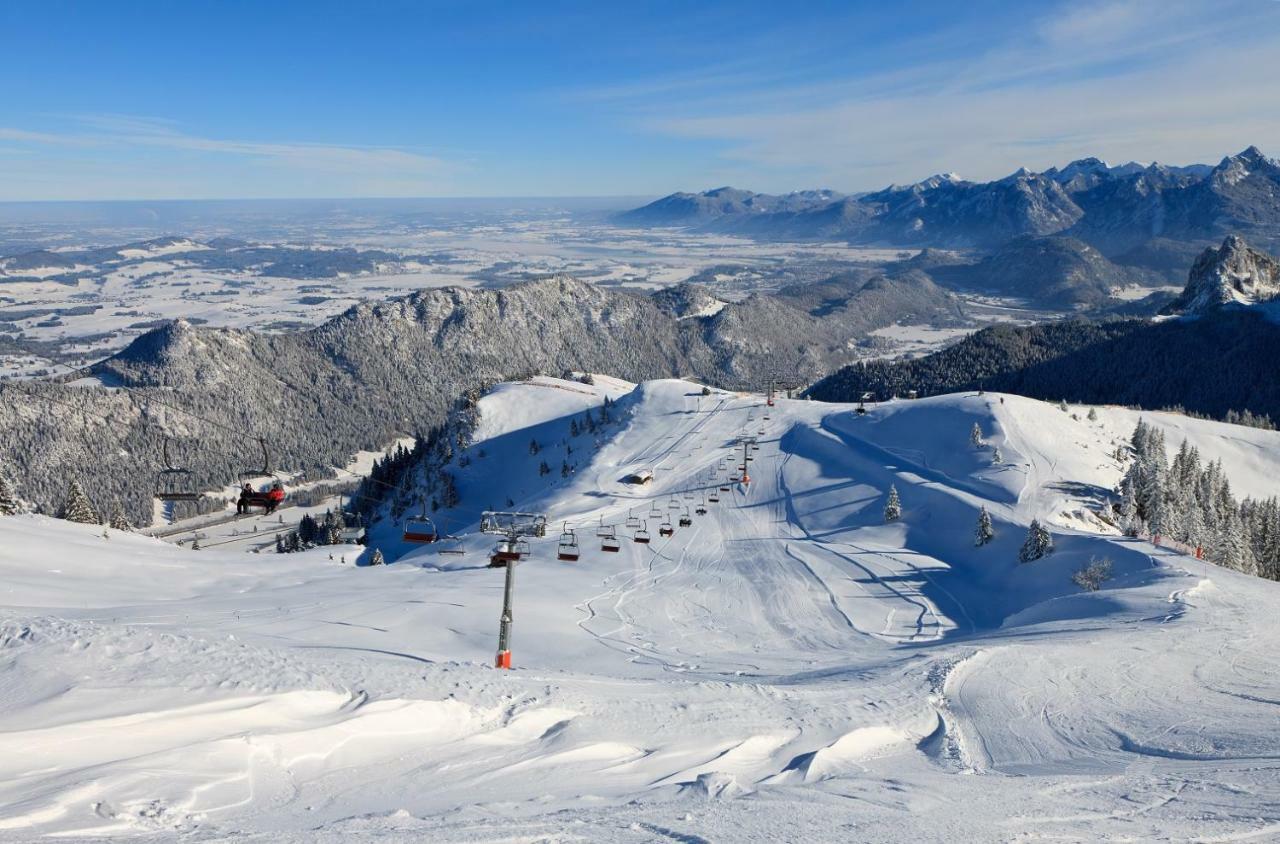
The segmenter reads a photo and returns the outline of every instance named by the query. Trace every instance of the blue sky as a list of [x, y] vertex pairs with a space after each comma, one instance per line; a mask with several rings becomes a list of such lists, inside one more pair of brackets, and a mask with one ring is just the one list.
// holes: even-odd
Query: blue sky
[[141, 2], [10, 0], [0, 5], [0, 196], [2, 200], [261, 197], [650, 195], [729, 184], [772, 192], [819, 186], [852, 191], [911, 181], [942, 170], [981, 180], [1092, 154], [1112, 160], [1212, 161], [1251, 144], [1280, 155], [1280, 4], [1272, 0], [1081, 0], [1077, 2], [612, 3], [238, 2]]

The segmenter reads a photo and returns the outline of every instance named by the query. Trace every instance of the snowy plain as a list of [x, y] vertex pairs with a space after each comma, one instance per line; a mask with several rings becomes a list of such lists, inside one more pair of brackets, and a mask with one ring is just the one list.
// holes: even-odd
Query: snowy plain
[[[394, 523], [375, 526], [373, 540], [393, 562], [381, 568], [344, 564], [321, 549], [289, 555], [182, 549], [155, 539], [30, 516], [0, 518], [0, 839], [146, 837], [195, 841], [1265, 841], [1280, 838], [1280, 630], [1280, 585], [1224, 570], [1112, 532], [1089, 514], [1121, 476], [1113, 453], [1140, 415], [1120, 408], [1068, 408], [996, 393], [882, 403], [861, 416], [846, 406], [711, 391], [680, 380], [631, 385], [597, 376], [593, 387], [549, 378], [501, 386], [481, 401], [481, 425], [457, 481], [463, 504], [439, 515], [459, 538], [445, 547], [400, 545]], [[1144, 412], [1175, 449], [1184, 436], [1223, 465], [1238, 494], [1271, 495], [1280, 465], [1280, 433]], [[517, 568], [513, 672], [492, 669], [504, 572], [485, 567], [493, 539], [474, 533], [479, 510], [509, 499], [513, 508], [546, 513], [552, 528]], [[1048, 558], [1020, 566], [1016, 554], [1032, 517], [1051, 525], [1057, 549]], [[1110, 558], [1114, 576], [1099, 592], [1083, 592], [1069, 576], [1092, 557]], [[608, 396], [614, 421], [574, 437], [569, 427]], [[971, 539], [979, 505], [991, 512], [998, 538], [983, 548]], [[561, 525], [573, 529], [582, 551], [578, 563], [555, 559]], [[886, 524], [881, 513], [891, 483], [902, 494], [902, 519]], [[746, 484], [738, 483], [742, 436], [757, 437]], [[616, 526], [621, 552], [601, 552], [599, 526]], [[568, 477], [536, 471], [550, 457], [575, 465]], [[688, 512], [693, 524], [660, 537], [657, 527]], [[634, 487], [622, 479], [640, 468], [654, 471], [653, 483]], [[651, 544], [634, 543], [631, 517], [652, 532]], [[988, 447], [968, 444], [976, 421]]]

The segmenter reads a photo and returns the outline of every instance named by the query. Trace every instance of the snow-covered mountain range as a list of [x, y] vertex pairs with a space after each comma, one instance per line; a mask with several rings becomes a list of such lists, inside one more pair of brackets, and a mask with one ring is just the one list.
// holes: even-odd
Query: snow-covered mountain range
[[918, 183], [855, 196], [830, 195], [822, 191], [776, 197], [723, 187], [703, 194], [678, 193], [617, 216], [617, 222], [627, 225], [684, 226], [778, 238], [838, 238], [854, 242], [995, 248], [1016, 237], [1069, 233], [1112, 257], [1136, 252], [1131, 261], [1158, 270], [1149, 241], [1206, 242], [1236, 232], [1273, 249], [1280, 239], [1280, 165], [1253, 146], [1214, 165], [1175, 167], [1158, 164], [1109, 166], [1093, 157], [1039, 173], [1020, 170], [1002, 179], [984, 183], [970, 182], [951, 176], [935, 176]]

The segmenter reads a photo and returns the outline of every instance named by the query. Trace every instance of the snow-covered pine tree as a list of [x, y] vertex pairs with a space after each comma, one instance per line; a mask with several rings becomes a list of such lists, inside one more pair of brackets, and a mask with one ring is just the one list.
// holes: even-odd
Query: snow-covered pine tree
[[101, 524], [101, 519], [87, 497], [78, 481], [73, 480], [68, 491], [68, 495], [61, 514], [61, 518], [73, 522], [89, 524]]
[[1065, 399], [1060, 400], [1058, 407], [1062, 412], [1069, 412], [1069, 407]]
[[992, 460], [993, 464], [1003, 464], [1003, 456], [1001, 450], [997, 447], [993, 449]]
[[281, 554], [286, 553], [286, 550], [283, 535], [277, 534], [275, 543], [276, 553]]
[[891, 485], [884, 511], [884, 520], [887, 522], [892, 522], [901, 518], [901, 504], [898, 492], [895, 485]]
[[1088, 421], [1093, 422], [1097, 422], [1098, 416], [1095, 408], [1091, 407], [1088, 412], [1087, 417]]
[[971, 428], [970, 437], [970, 443], [975, 448], [982, 448], [984, 444], [983, 437], [983, 433], [979, 423], [975, 422]]
[[975, 531], [975, 546], [981, 546], [986, 545], [995, 538], [995, 534], [991, 518], [985, 506], [981, 506]]
[[16, 515], [24, 511], [23, 505], [19, 500], [14, 489], [9, 483], [1, 470], [0, 473], [0, 515]]
[[372, 566], [376, 566], [385, 565], [385, 559], [383, 554], [379, 548], [375, 548], [371, 557], [369, 565]]
[[121, 503], [118, 499], [115, 501], [113, 514], [110, 521], [110, 528], [121, 531], [130, 532], [134, 529], [125, 513]]
[[1042, 526], [1038, 519], [1033, 519], [1029, 527], [1027, 537], [1019, 552], [1019, 563], [1026, 563], [1040, 559], [1052, 552], [1053, 548], [1052, 536], [1047, 529]]

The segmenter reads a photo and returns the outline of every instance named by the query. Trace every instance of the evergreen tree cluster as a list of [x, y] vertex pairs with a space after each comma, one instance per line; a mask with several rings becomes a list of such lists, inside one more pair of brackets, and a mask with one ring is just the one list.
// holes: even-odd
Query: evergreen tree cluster
[[362, 516], [358, 513], [346, 514], [329, 510], [319, 520], [309, 514], [303, 516], [297, 529], [286, 534], [277, 536], [276, 549], [278, 553], [290, 553], [308, 549], [313, 547], [346, 544], [341, 532], [349, 527], [359, 527], [362, 523]]
[[1140, 419], [1130, 439], [1132, 461], [1120, 484], [1120, 502], [1113, 508], [1120, 527], [1129, 535], [1158, 535], [1201, 548], [1206, 558], [1227, 568], [1280, 581], [1280, 503], [1275, 496], [1261, 501], [1235, 498], [1220, 461], [1204, 462], [1197, 449], [1184, 440], [1171, 463], [1168, 459], [1164, 433]]
[[982, 330], [947, 348], [916, 359], [863, 361], [840, 369], [811, 388], [808, 394], [821, 401], [855, 402], [865, 391], [888, 397], [917, 390], [920, 396], [981, 390], [1007, 392], [1055, 402], [1065, 397], [1074, 403], [1123, 405], [1151, 409], [1181, 408], [1213, 418], [1266, 427], [1280, 416], [1280, 379], [1274, 378], [1274, 361], [1280, 358], [1280, 325], [1249, 309], [1217, 311], [1195, 320], [1120, 319], [1103, 321], [1075, 318], [1026, 326], [998, 325]]

